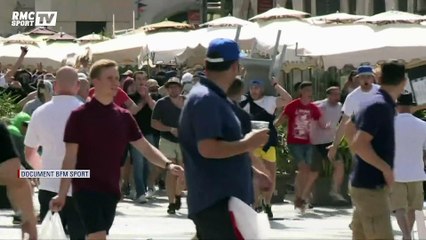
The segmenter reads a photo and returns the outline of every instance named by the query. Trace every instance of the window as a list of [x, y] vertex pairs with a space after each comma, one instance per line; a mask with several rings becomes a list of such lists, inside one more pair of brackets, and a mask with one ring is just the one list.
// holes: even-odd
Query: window
[[311, 0], [304, 0], [304, 6], [305, 10], [304, 12], [308, 13], [312, 13], [311, 4]]
[[293, 9], [293, 1], [291, 0], [287, 0], [286, 5], [285, 3], [285, 8], [289, 9]]
[[318, 16], [323, 15], [334, 13], [335, 13], [340, 10], [340, 0], [316, 0], [317, 14]]
[[386, 11], [385, 2], [385, 0], [374, 0], [373, 3], [374, 1], [373, 8], [373, 14], [376, 14], [381, 13]]
[[356, 14], [356, 10], [357, 0], [348, 0], [349, 2], [349, 14]]
[[398, 0], [398, 10], [401, 11], [405, 11], [405, 13], [408, 9], [408, 0]]
[[104, 21], [101, 21], [97, 22], [76, 22], [76, 36], [77, 38], [93, 33], [101, 33], [105, 31], [106, 26], [106, 22]]

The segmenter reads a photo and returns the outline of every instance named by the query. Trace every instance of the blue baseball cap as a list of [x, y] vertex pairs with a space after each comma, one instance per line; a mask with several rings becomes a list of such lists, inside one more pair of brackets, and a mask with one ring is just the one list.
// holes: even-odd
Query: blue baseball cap
[[358, 67], [356, 76], [374, 76], [374, 72], [372, 67], [370, 66], [364, 66], [366, 65]]
[[230, 39], [223, 38], [219, 38], [211, 41], [208, 48], [207, 53], [206, 61], [213, 63], [218, 63], [230, 61], [235, 61], [240, 59], [240, 58], [245, 56], [245, 54], [240, 53], [240, 49], [238, 43]]
[[251, 88], [252, 86], [263, 87], [264, 85], [264, 81], [262, 80], [252, 80], [250, 83]]

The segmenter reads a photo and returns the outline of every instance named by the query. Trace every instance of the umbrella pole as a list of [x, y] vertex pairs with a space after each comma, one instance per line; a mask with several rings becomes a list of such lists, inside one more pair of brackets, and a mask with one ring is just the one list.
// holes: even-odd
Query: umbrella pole
[[132, 29], [135, 30], [135, 11], [132, 11]]
[[115, 14], [113, 14], [112, 17], [112, 37], [115, 38]]
[[237, 30], [236, 31], [235, 42], [238, 42], [240, 37], [241, 30], [241, 26], [238, 26]]
[[277, 34], [276, 42], [275, 45], [272, 56], [272, 62], [270, 66], [268, 77], [270, 79], [272, 77], [273, 69], [275, 63], [278, 50], [280, 40], [282, 31], [280, 29]]

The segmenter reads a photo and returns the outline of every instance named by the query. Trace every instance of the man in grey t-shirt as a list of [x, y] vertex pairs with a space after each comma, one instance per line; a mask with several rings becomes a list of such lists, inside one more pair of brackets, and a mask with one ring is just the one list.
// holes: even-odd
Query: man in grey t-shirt
[[332, 190], [330, 194], [336, 201], [345, 201], [344, 197], [340, 193], [341, 186], [343, 181], [344, 173], [344, 165], [342, 159], [338, 158], [331, 160], [327, 158], [328, 147], [333, 143], [339, 121], [342, 116], [342, 106], [340, 102], [341, 92], [340, 88], [334, 86], [326, 89], [327, 98], [314, 103], [321, 109], [325, 122], [330, 122], [331, 127], [326, 129], [320, 128], [317, 124], [313, 124], [311, 132], [311, 140], [315, 150], [314, 153], [312, 170], [313, 178], [317, 178], [322, 167], [322, 161], [325, 159], [332, 161], [334, 169]]

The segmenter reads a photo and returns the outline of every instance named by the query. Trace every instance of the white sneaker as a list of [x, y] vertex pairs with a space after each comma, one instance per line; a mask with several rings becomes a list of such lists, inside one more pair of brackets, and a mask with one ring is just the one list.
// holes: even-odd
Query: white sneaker
[[155, 190], [151, 189], [149, 189], [145, 195], [145, 197], [149, 199], [154, 197], [155, 193], [156, 193]]
[[137, 203], [147, 203], [148, 201], [145, 196], [146, 195], [142, 195], [135, 200]]

